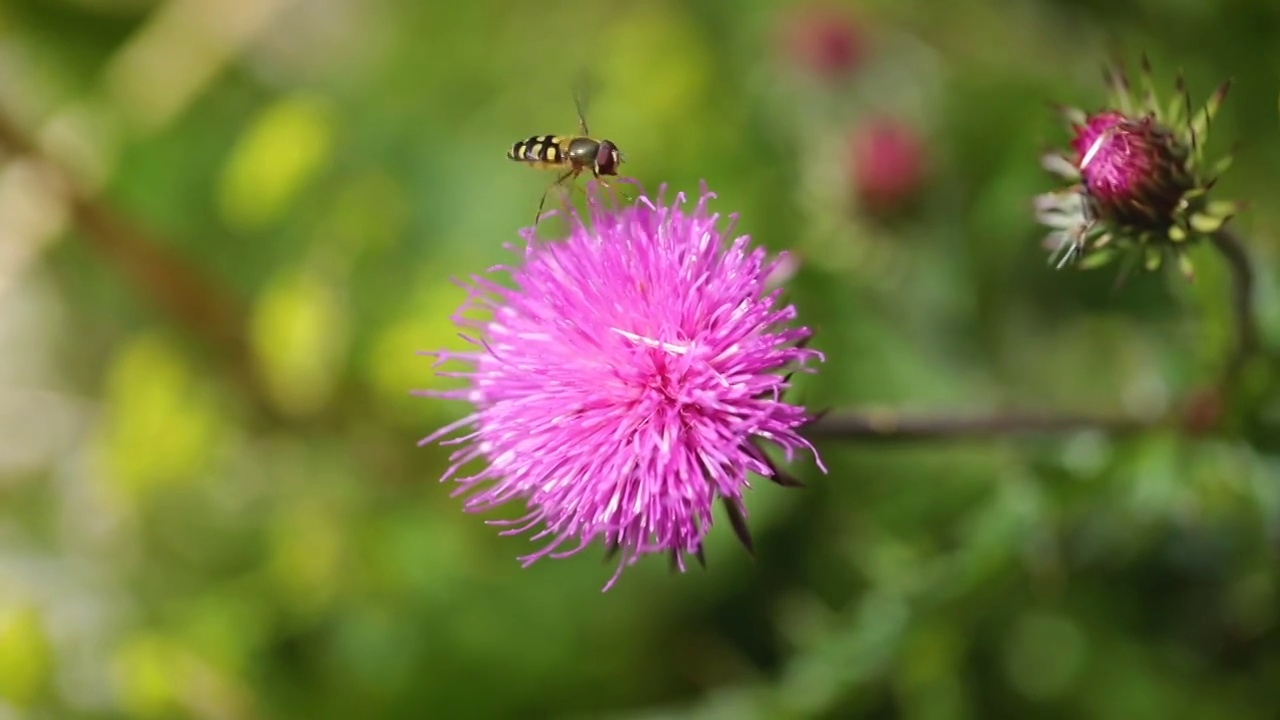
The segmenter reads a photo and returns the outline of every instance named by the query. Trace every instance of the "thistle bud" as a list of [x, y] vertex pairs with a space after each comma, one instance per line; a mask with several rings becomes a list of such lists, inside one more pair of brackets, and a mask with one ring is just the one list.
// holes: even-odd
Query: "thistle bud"
[[1200, 110], [1192, 113], [1190, 99], [1180, 76], [1177, 82], [1175, 102], [1163, 106], [1156, 97], [1149, 64], [1143, 59], [1141, 98], [1134, 98], [1124, 74], [1116, 70], [1107, 74], [1114, 94], [1113, 107], [1091, 114], [1070, 108], [1063, 110], [1073, 134], [1070, 152], [1049, 154], [1044, 160], [1044, 167], [1072, 183], [1069, 187], [1036, 198], [1038, 220], [1052, 228], [1045, 245], [1059, 258], [1059, 266], [1075, 260], [1082, 267], [1098, 267], [1125, 253], [1137, 253], [1142, 266], [1151, 271], [1160, 267], [1167, 258], [1175, 258], [1182, 273], [1191, 278], [1193, 270], [1185, 251], [1189, 245], [1214, 234], [1239, 210], [1236, 203], [1209, 200], [1209, 193], [1221, 173], [1230, 165], [1230, 155], [1206, 169], [1203, 150], [1210, 125], [1230, 86], [1224, 82]]
[[837, 9], [815, 5], [798, 11], [790, 20], [784, 38], [786, 49], [793, 62], [824, 80], [838, 80], [853, 75], [863, 63], [867, 52], [865, 38], [861, 27], [850, 15]]
[[1073, 146], [1083, 183], [1101, 217], [1129, 225], [1162, 229], [1174, 221], [1176, 209], [1185, 194], [1194, 188], [1194, 178], [1186, 168], [1187, 150], [1170, 131], [1160, 126], [1150, 117], [1133, 120], [1113, 110], [1090, 116], [1083, 125], [1076, 126]]
[[916, 131], [904, 122], [893, 118], [877, 118], [862, 124], [854, 133], [851, 139], [850, 155], [852, 180], [857, 197], [863, 209], [875, 215], [889, 215], [901, 209], [915, 197], [925, 181], [926, 167], [924, 141]]

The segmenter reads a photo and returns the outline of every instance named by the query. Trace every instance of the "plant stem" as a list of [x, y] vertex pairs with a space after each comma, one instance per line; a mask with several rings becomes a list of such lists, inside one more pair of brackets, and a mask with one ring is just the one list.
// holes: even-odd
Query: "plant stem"
[[1226, 370], [1228, 383], [1235, 379], [1247, 361], [1259, 348], [1260, 331], [1254, 296], [1255, 274], [1247, 249], [1239, 237], [1226, 228], [1212, 235], [1212, 244], [1228, 264], [1231, 280], [1231, 301], [1235, 342]]
[[911, 441], [988, 438], [1008, 436], [1067, 433], [1093, 430], [1114, 434], [1132, 434], [1161, 427], [1165, 422], [1164, 418], [1147, 419], [1112, 416], [1098, 416], [1010, 411], [971, 415], [923, 415], [911, 416], [893, 411], [878, 410], [865, 412], [845, 411], [821, 417], [806, 429], [805, 434], [810, 438], [837, 438], [846, 440]]
[[[975, 415], [924, 415], [910, 416], [894, 411], [845, 411], [819, 418], [807, 428], [806, 435], [812, 439], [822, 438], [887, 442], [993, 438], [999, 437], [1053, 434], [1095, 430], [1114, 435], [1132, 434], [1175, 424], [1174, 418], [1143, 418], [1093, 415], [1038, 413], [1019, 411], [997, 412]], [[1213, 245], [1227, 263], [1230, 272], [1232, 320], [1235, 343], [1227, 363], [1225, 385], [1232, 383], [1250, 358], [1260, 350], [1260, 329], [1254, 295], [1255, 275], [1249, 253], [1240, 238], [1229, 230], [1223, 229], [1211, 237]]]

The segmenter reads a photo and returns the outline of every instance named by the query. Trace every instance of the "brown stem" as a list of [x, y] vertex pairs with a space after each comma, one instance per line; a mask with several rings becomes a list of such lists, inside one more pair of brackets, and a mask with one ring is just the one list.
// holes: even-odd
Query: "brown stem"
[[236, 299], [215, 284], [197, 268], [109, 206], [86, 191], [68, 169], [42, 150], [7, 113], [0, 109], [0, 149], [14, 155], [28, 157], [41, 163], [55, 173], [64, 188], [71, 215], [82, 236], [162, 309], [184, 328], [204, 341], [251, 391], [251, 396], [261, 409], [269, 407], [262, 399], [247, 342], [245, 314]]
[[906, 441], [989, 438], [1007, 436], [1063, 433], [1094, 430], [1115, 434], [1132, 434], [1161, 427], [1164, 419], [1153, 419], [1008, 411], [976, 415], [922, 415], [913, 417], [890, 411], [846, 412], [824, 416], [806, 428], [805, 435], [811, 439], [836, 438], [847, 440]]
[[[1095, 430], [1115, 435], [1131, 434], [1178, 424], [1177, 418], [1142, 418], [1023, 412], [1015, 411], [963, 416], [907, 416], [891, 411], [844, 412], [820, 418], [808, 427], [805, 434], [812, 439], [831, 438], [888, 442], [957, 439], [970, 439], [1060, 433]], [[1227, 263], [1231, 279], [1231, 305], [1235, 340], [1226, 371], [1226, 383], [1234, 381], [1248, 360], [1260, 350], [1260, 329], [1254, 297], [1255, 274], [1247, 249], [1238, 236], [1225, 228], [1212, 236], [1212, 243]], [[1182, 430], [1197, 432], [1192, 418], [1181, 418]], [[1192, 411], [1198, 406], [1190, 401], [1189, 407]]]
[[1227, 229], [1222, 229], [1211, 237], [1213, 245], [1227, 262], [1231, 278], [1231, 299], [1235, 345], [1227, 365], [1227, 377], [1229, 381], [1235, 378], [1248, 360], [1259, 348], [1260, 330], [1254, 298], [1255, 275], [1247, 249], [1239, 237]]

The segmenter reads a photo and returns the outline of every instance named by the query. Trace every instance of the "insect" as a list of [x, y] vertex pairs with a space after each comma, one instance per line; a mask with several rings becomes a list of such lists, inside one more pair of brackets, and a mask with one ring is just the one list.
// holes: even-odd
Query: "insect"
[[611, 187], [602, 177], [618, 175], [618, 167], [626, 159], [615, 143], [606, 139], [592, 138], [586, 122], [580, 93], [575, 92], [575, 102], [581, 134], [576, 136], [558, 135], [544, 135], [536, 136], [514, 143], [507, 153], [508, 159], [527, 164], [538, 169], [562, 171], [556, 180], [544, 191], [535, 216], [535, 225], [541, 216], [548, 192], [567, 181], [573, 182], [581, 173], [589, 170], [597, 181], [606, 188]]

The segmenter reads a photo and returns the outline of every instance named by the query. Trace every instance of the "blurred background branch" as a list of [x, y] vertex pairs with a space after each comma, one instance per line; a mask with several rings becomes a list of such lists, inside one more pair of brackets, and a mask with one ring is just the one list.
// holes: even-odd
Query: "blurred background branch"
[[[1171, 419], [1162, 417], [1141, 418], [1135, 417], [1042, 412], [1002, 411], [976, 415], [912, 415], [893, 410], [857, 411], [844, 410], [822, 416], [809, 427], [806, 434], [811, 438], [893, 442], [973, 439], [1095, 431], [1116, 435], [1130, 435], [1168, 426]], [[1261, 350], [1257, 300], [1255, 293], [1256, 275], [1248, 250], [1238, 235], [1226, 228], [1211, 236], [1213, 245], [1227, 264], [1230, 276], [1232, 344], [1224, 382], [1231, 383], [1252, 356]], [[1217, 422], [1225, 408], [1215, 409], [1213, 418], [1201, 417], [1205, 390], [1199, 388], [1183, 401], [1194, 417], [1186, 418], [1199, 431], [1201, 424]]]
[[135, 288], [184, 332], [200, 339], [248, 392], [249, 397], [263, 412], [270, 412], [270, 404], [263, 402], [247, 342], [246, 313], [239, 301], [210, 277], [173, 250], [169, 244], [151, 235], [136, 222], [88, 191], [67, 166], [47, 153], [0, 103], [0, 149], [7, 154], [36, 162], [54, 175], [54, 182], [65, 197], [78, 234], [122, 274], [128, 284]]

